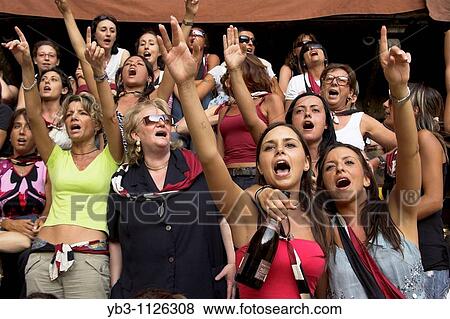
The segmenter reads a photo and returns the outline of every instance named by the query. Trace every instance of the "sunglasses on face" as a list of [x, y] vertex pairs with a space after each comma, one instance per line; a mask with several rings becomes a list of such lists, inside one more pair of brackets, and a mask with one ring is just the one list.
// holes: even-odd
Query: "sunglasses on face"
[[310, 42], [312, 41], [310, 40], [303, 40], [305, 41], [300, 41], [296, 43], [295, 42], [294, 49], [297, 48], [302, 47], [304, 45], [309, 43]]
[[192, 30], [191, 29], [190, 36], [196, 37], [200, 37], [204, 38], [205, 37], [205, 33], [203, 31], [196, 29]]
[[321, 44], [317, 43], [307, 43], [311, 41], [308, 41], [305, 46], [305, 53], [311, 50], [316, 50], [318, 49], [323, 50], [323, 46]]
[[168, 125], [172, 125], [173, 124], [172, 117], [169, 116], [165, 114], [151, 114], [151, 115], [144, 116], [142, 120], [143, 122], [146, 126], [153, 125], [154, 125], [160, 122], [161, 121]]
[[250, 37], [246, 35], [240, 35], [239, 38], [239, 43], [250, 43], [248, 42], [252, 41], [253, 45], [256, 45], [256, 41], [255, 37]]
[[322, 81], [327, 84], [329, 84], [333, 83], [334, 80], [336, 80], [336, 83], [340, 86], [344, 86], [348, 85], [350, 81], [349, 77], [345, 76], [336, 76], [336, 77], [330, 74], [329, 74], [325, 76]]

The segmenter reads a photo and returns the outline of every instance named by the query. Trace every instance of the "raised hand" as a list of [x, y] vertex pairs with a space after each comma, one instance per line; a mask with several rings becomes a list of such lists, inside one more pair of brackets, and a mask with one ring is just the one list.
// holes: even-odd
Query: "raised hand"
[[194, 46], [194, 51], [192, 55], [187, 46], [180, 27], [176, 18], [171, 16], [172, 42], [169, 38], [167, 31], [163, 25], [159, 25], [159, 29], [162, 37], [158, 36], [158, 42], [161, 53], [166, 66], [168, 67], [170, 73], [177, 84], [180, 84], [189, 80], [193, 80], [197, 73], [197, 61], [200, 54], [198, 46]]
[[226, 61], [227, 67], [230, 70], [234, 69], [239, 68], [241, 64], [245, 61], [246, 55], [246, 51], [242, 51], [239, 43], [238, 32], [237, 28], [230, 25], [227, 29], [227, 35], [223, 35], [224, 56]]
[[91, 32], [91, 28], [88, 26], [86, 34], [86, 42], [85, 57], [88, 63], [91, 65], [95, 75], [100, 76], [104, 74], [107, 63], [105, 54], [105, 50], [99, 46], [96, 42], [91, 40], [92, 39]]
[[389, 87], [401, 87], [406, 86], [410, 76], [410, 68], [409, 64], [411, 61], [411, 55], [405, 52], [396, 46], [388, 49], [387, 30], [384, 25], [381, 30], [380, 45], [380, 62], [386, 79], [389, 83]]
[[70, 11], [70, 9], [69, 5], [66, 0], [55, 0], [55, 3], [59, 10], [62, 14], [66, 13]]
[[198, 11], [199, 5], [199, 0], [185, 0], [185, 18], [191, 18], [193, 19], [196, 15]]
[[2, 46], [6, 48], [11, 51], [18, 63], [22, 66], [27, 62], [31, 62], [31, 58], [29, 46], [27, 41], [24, 35], [21, 30], [17, 27], [15, 27], [15, 30], [19, 38], [8, 42], [6, 43], [2, 43]]

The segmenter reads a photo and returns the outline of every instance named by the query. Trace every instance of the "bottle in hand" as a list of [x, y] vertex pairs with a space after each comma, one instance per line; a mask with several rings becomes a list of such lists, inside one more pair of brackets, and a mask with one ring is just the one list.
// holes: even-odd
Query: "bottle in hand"
[[240, 264], [236, 276], [236, 281], [255, 289], [260, 289], [265, 281], [269, 272], [271, 265], [276, 253], [278, 245], [280, 232], [280, 224], [274, 219], [268, 218], [258, 229], [251, 239], [247, 251]]

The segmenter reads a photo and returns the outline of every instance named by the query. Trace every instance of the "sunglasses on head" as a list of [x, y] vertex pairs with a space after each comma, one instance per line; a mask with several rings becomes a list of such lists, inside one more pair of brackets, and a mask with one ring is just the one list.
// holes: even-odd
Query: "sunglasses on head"
[[246, 35], [240, 35], [239, 38], [239, 43], [250, 43], [248, 42], [252, 41], [253, 45], [256, 45], [256, 41], [255, 37], [250, 37]]
[[190, 36], [199, 37], [203, 37], [203, 38], [205, 37], [205, 33], [202, 31], [198, 29], [193, 29], [192, 31], [191, 29]]
[[168, 125], [172, 125], [173, 124], [172, 117], [169, 116], [165, 114], [151, 114], [151, 115], [144, 116], [142, 120], [143, 122], [146, 126], [151, 125], [153, 125], [158, 123], [161, 121]]

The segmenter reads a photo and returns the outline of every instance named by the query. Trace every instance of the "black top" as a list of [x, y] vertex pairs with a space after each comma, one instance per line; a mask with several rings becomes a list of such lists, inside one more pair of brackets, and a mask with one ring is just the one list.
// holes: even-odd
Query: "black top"
[[[442, 210], [440, 210], [423, 219], [418, 221], [419, 248], [421, 253], [422, 263], [425, 271], [434, 270], [445, 270], [450, 268], [450, 253], [444, 238], [442, 215]], [[395, 169], [396, 165], [396, 157], [397, 151], [395, 151], [387, 158], [386, 163], [385, 176], [383, 188], [383, 195], [386, 199], [387, 195], [392, 189], [395, 184], [396, 178], [396, 173]], [[443, 170], [443, 179], [446, 180], [447, 172], [447, 163], [444, 163], [442, 168]]]
[[[115, 203], [108, 202], [108, 224], [111, 241], [119, 241], [122, 249], [122, 272], [119, 280], [112, 289], [111, 298], [131, 298], [142, 290], [149, 288], [157, 288], [184, 294], [188, 298], [226, 298], [226, 285], [225, 278], [218, 282], [214, 278], [226, 264], [226, 257], [219, 226], [221, 215], [213, 203], [208, 190], [205, 178], [202, 172], [189, 188], [175, 193], [171, 193], [157, 199], [132, 201], [123, 197], [113, 196]], [[130, 194], [158, 192], [157, 188], [144, 165], [131, 165], [121, 184]], [[179, 149], [171, 152], [165, 184], [174, 184], [185, 179], [183, 173], [189, 169], [183, 156]]]

